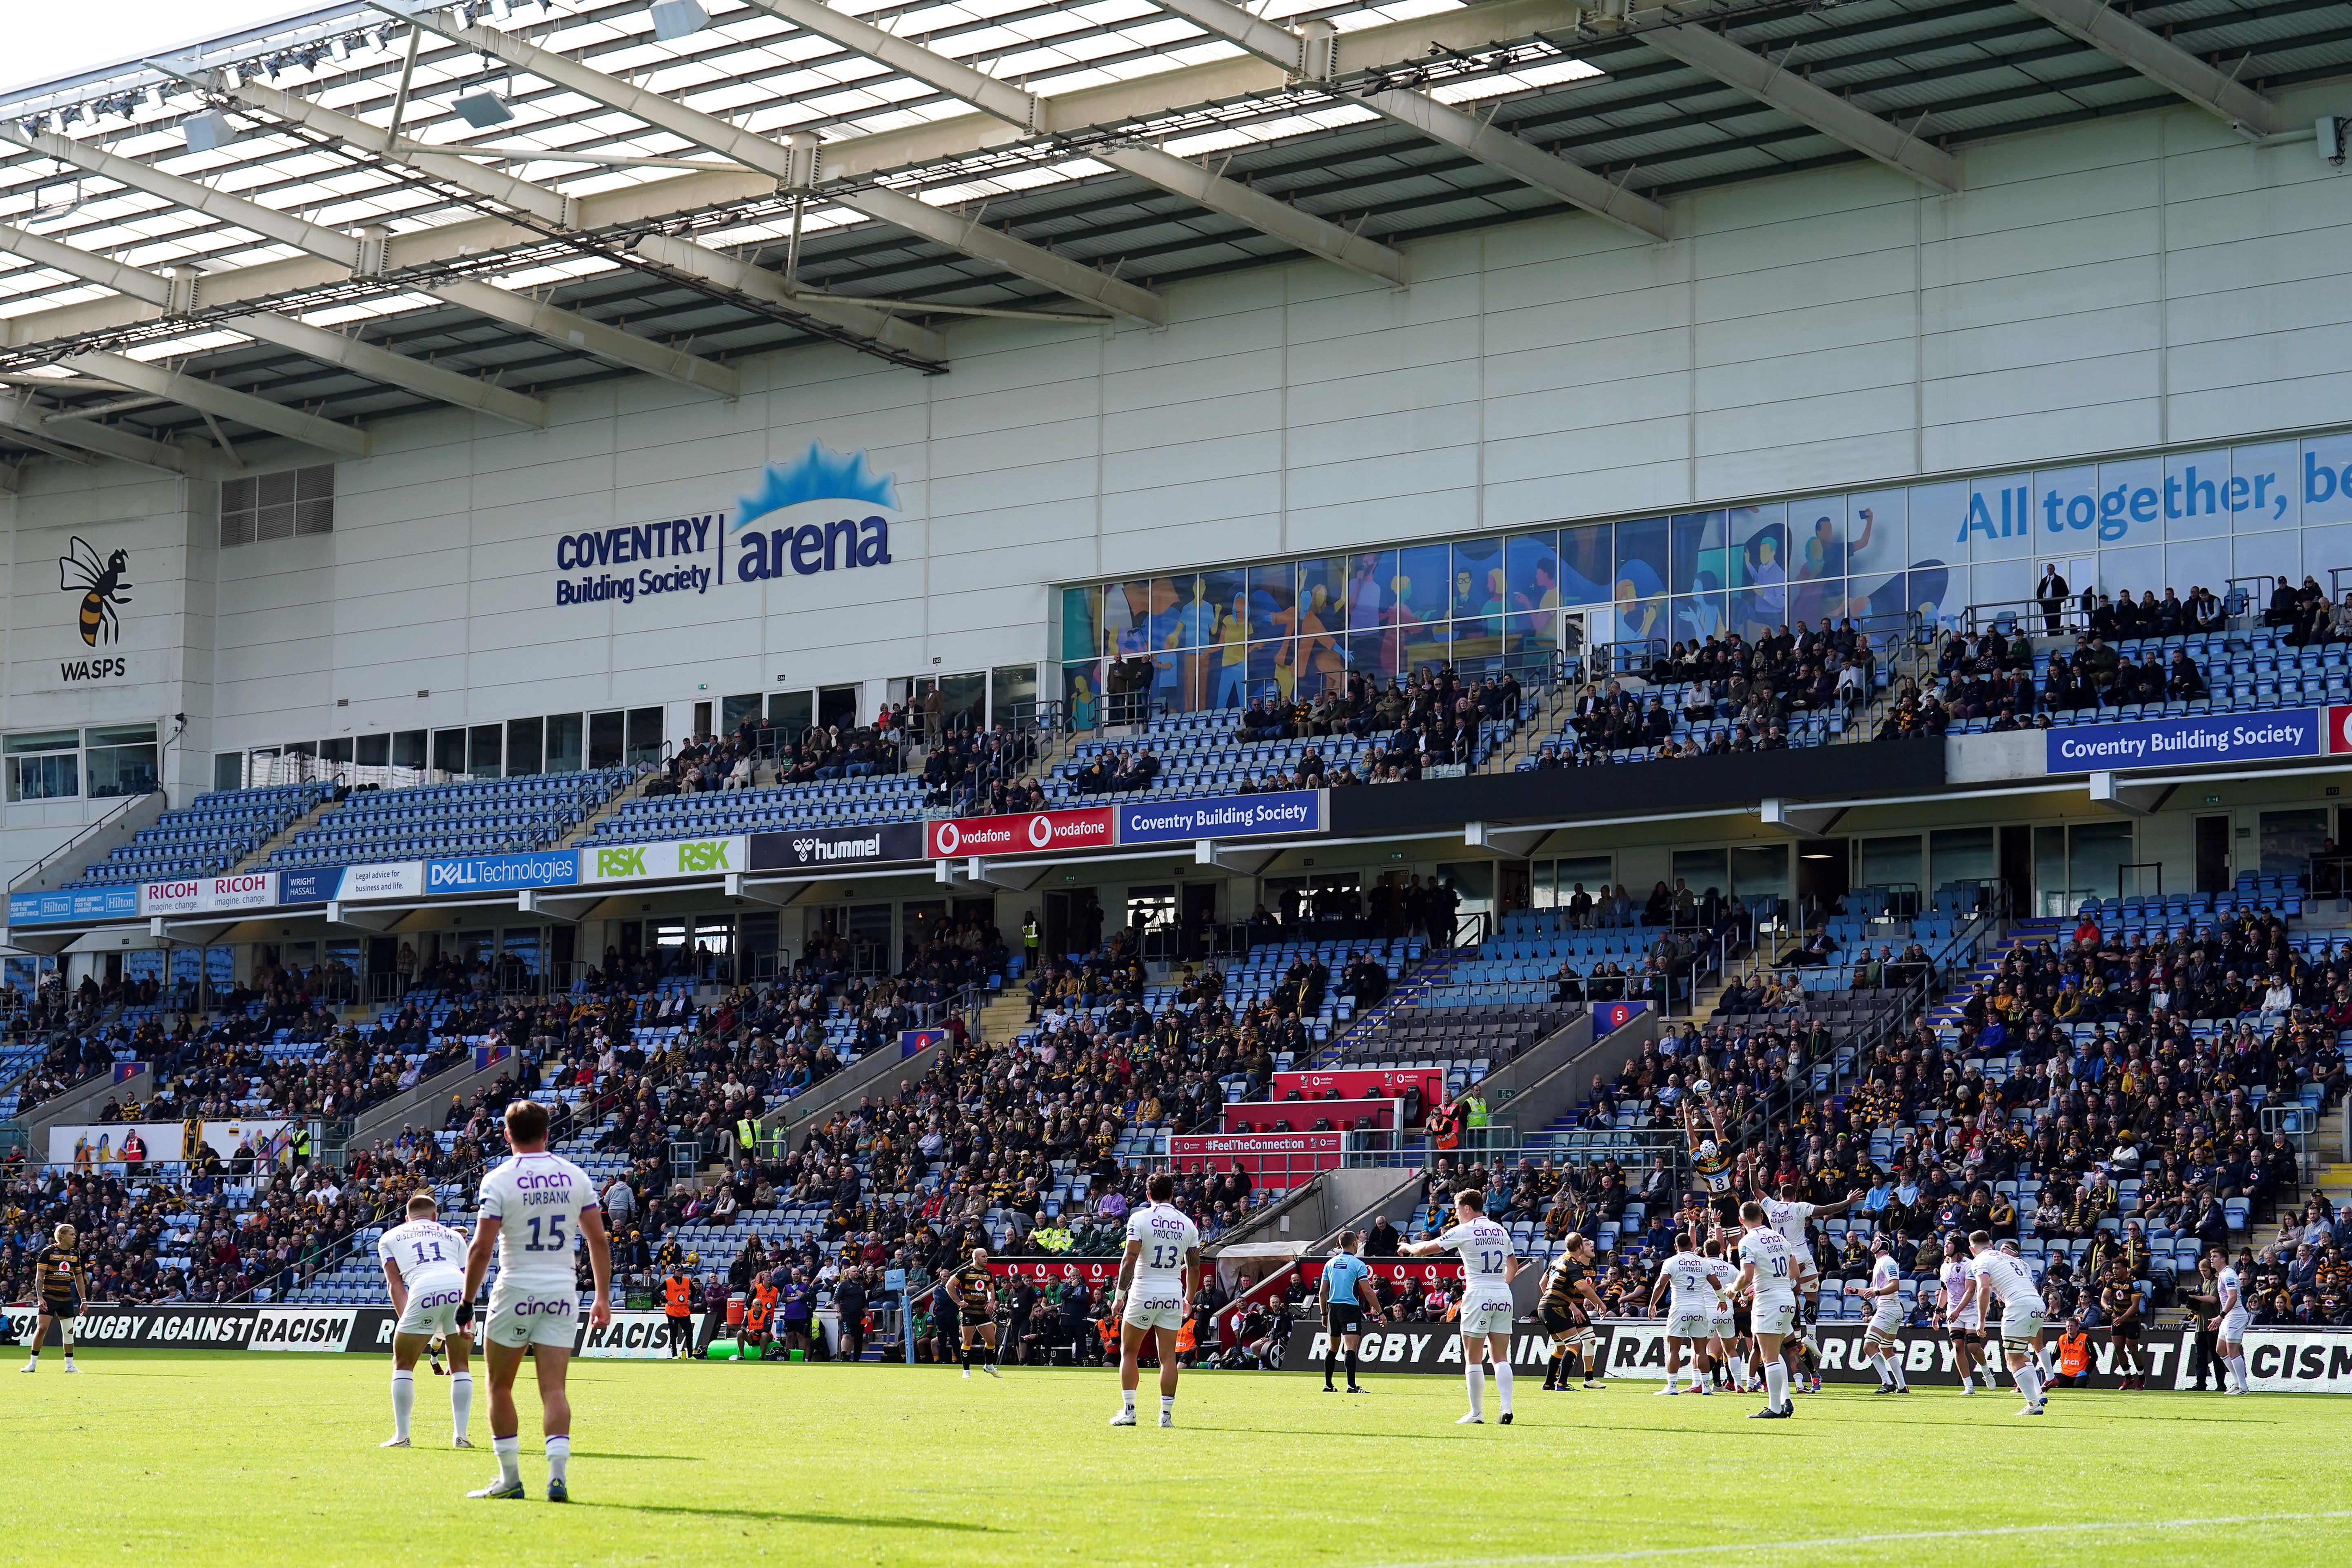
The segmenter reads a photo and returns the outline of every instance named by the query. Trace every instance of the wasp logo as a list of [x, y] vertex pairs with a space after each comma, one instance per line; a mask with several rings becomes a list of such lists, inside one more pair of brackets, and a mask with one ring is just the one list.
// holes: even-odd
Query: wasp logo
[[94, 648], [101, 641], [118, 641], [120, 626], [116, 607], [131, 602], [124, 590], [133, 585], [125, 579], [128, 564], [127, 552], [117, 548], [103, 563], [88, 541], [74, 535], [68, 553], [58, 558], [61, 591], [80, 595], [79, 626], [81, 641]]

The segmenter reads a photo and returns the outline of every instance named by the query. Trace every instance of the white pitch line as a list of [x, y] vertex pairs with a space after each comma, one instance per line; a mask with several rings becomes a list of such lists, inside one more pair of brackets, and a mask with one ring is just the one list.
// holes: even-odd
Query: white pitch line
[[1853, 1546], [1966, 1539], [1979, 1539], [2089, 1531], [2187, 1529], [2352, 1519], [2352, 1510], [2313, 1512], [2174, 1519], [2073, 1522], [1869, 1534], [1775, 1542], [1738, 1542], [1713, 1544], [1568, 1554], [1545, 1554], [1503, 1557], [1465, 1558], [1373, 1564], [1368, 1568], [1507, 1568], [1511, 1565], [1615, 1563], [1730, 1552], [1795, 1552]]

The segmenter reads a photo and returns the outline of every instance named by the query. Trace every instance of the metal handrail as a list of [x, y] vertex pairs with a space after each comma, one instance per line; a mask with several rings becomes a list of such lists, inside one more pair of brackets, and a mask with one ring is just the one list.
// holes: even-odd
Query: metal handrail
[[165, 805], [168, 809], [169, 797], [160, 782], [153, 789], [124, 796], [95, 821], [86, 826], [65, 843], [13, 879], [10, 885], [11, 890], [36, 885], [51, 867], [75, 855], [79, 846], [102, 829], [111, 826], [121, 816], [153, 794], [165, 794]]

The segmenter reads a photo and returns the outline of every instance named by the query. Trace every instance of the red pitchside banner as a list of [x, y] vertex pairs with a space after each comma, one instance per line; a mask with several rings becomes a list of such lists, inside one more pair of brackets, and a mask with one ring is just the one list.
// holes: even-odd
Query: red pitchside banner
[[1051, 1257], [1022, 1258], [991, 1258], [987, 1267], [995, 1277], [1028, 1279], [1041, 1284], [1079, 1282], [1094, 1287], [1115, 1283], [1121, 1259], [1115, 1256], [1066, 1258]]
[[963, 856], [989, 856], [1106, 847], [1116, 843], [1115, 812], [1109, 808], [1090, 808], [933, 821], [926, 824], [925, 852], [929, 858], [949, 858]]
[[[1462, 1274], [1459, 1258], [1446, 1254], [1425, 1258], [1360, 1258], [1372, 1275], [1398, 1283], [1408, 1279], [1426, 1283], [1454, 1279]], [[1319, 1283], [1327, 1258], [1301, 1258], [1297, 1261], [1303, 1279], [1311, 1286]]]
[[1394, 1131], [1399, 1106], [1395, 1100], [1354, 1100], [1287, 1101], [1229, 1103], [1223, 1110], [1223, 1131], [1230, 1133], [1251, 1131], [1276, 1132], [1276, 1121], [1287, 1121], [1294, 1131], [1310, 1131], [1317, 1121], [1328, 1120], [1335, 1129], [1346, 1130], [1345, 1123], [1353, 1122], [1356, 1130]]
[[2327, 738], [2326, 750], [2333, 754], [2352, 752], [2352, 706], [2337, 705], [2326, 710]]
[[1416, 1068], [1349, 1068], [1327, 1071], [1278, 1071], [1273, 1074], [1273, 1095], [1275, 1103], [1283, 1103], [1289, 1093], [1295, 1089], [1305, 1099], [1321, 1098], [1336, 1089], [1344, 1100], [1374, 1100], [1402, 1096], [1409, 1087], [1419, 1087], [1426, 1106], [1444, 1099], [1446, 1077], [1442, 1070]]
[[1220, 1171], [1230, 1169], [1235, 1161], [1262, 1185], [1279, 1191], [1305, 1184], [1319, 1172], [1340, 1167], [1345, 1134], [1331, 1131], [1283, 1134], [1265, 1133], [1171, 1135], [1169, 1142], [1171, 1161], [1180, 1171], [1204, 1163]]

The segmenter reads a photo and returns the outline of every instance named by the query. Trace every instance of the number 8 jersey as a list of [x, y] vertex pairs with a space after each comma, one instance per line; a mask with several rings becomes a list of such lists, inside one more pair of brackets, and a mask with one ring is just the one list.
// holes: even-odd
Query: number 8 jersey
[[499, 1284], [502, 1291], [518, 1288], [544, 1289], [552, 1293], [572, 1293], [577, 1290], [573, 1245], [580, 1213], [597, 1201], [588, 1175], [578, 1166], [549, 1152], [513, 1155], [483, 1178], [478, 1208], [482, 1218], [499, 1220]]

